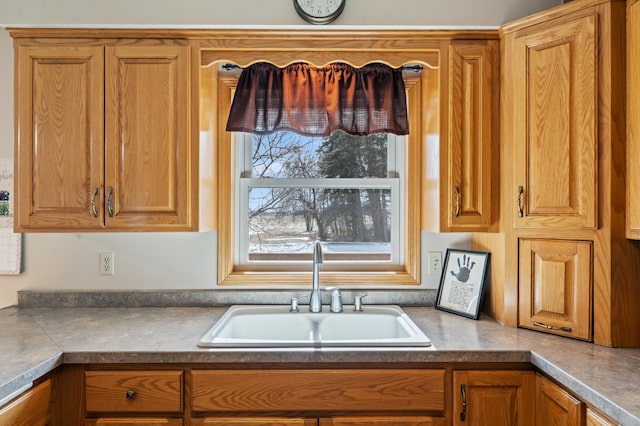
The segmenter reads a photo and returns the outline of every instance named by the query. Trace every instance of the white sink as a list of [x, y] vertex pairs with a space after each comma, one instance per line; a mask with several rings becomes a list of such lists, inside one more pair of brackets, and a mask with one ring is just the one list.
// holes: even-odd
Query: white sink
[[303, 312], [307, 306], [301, 306], [301, 312], [293, 313], [289, 311], [289, 306], [257, 306], [237, 305], [229, 308], [221, 318], [200, 340], [199, 347], [229, 347], [250, 348], [279, 347], [401, 347], [430, 346], [431, 342], [404, 312], [400, 307], [393, 305], [365, 305], [362, 312], [354, 312], [352, 306], [344, 306], [344, 311], [340, 313], [330, 313], [328, 306], [324, 306], [322, 313]]

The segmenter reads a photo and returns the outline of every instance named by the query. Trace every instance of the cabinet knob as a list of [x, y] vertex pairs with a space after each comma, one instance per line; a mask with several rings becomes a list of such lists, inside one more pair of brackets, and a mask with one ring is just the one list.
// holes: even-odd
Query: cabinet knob
[[126, 393], [126, 399], [132, 401], [136, 399], [136, 392], [133, 390], [128, 390]]

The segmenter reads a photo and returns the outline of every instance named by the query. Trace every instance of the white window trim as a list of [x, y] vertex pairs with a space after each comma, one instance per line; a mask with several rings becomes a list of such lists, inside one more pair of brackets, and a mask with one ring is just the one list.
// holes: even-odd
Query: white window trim
[[258, 178], [245, 177], [251, 175], [251, 149], [253, 135], [248, 133], [238, 133], [234, 135], [235, 145], [235, 163], [238, 177], [235, 181], [235, 205], [236, 217], [234, 224], [236, 240], [234, 262], [241, 268], [250, 266], [252, 269], [267, 270], [308, 270], [308, 265], [300, 265], [300, 262], [272, 261], [248, 261], [248, 227], [240, 224], [245, 224], [248, 216], [248, 188], [298, 187], [303, 188], [329, 188], [389, 189], [391, 193], [391, 224], [392, 234], [397, 237], [391, 239], [391, 259], [386, 261], [331, 261], [323, 268], [338, 271], [347, 271], [351, 269], [376, 271], [388, 269], [390, 265], [401, 266], [404, 262], [404, 236], [405, 216], [403, 212], [405, 203], [405, 181], [401, 178], [404, 165], [406, 137], [388, 134], [388, 178], [338, 178], [316, 179]]

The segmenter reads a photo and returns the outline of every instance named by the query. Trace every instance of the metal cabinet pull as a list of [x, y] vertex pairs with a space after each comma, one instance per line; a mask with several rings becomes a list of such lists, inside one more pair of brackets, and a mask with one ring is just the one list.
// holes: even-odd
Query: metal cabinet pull
[[524, 191], [524, 190], [523, 186], [519, 186], [518, 189], [518, 193], [517, 206], [518, 216], [522, 218], [524, 215], [522, 198]]
[[457, 185], [456, 187], [454, 187], [455, 204], [454, 217], [458, 218], [460, 215], [461, 200], [460, 199], [460, 189]]
[[569, 327], [563, 326], [561, 327], [548, 325], [540, 322], [534, 321], [533, 324], [534, 326], [544, 328], [550, 330], [557, 330], [566, 332], [570, 332], [573, 330]]
[[132, 401], [136, 399], [136, 392], [133, 390], [128, 390], [125, 395], [127, 400], [128, 400]]
[[99, 192], [99, 189], [96, 187], [91, 201], [91, 205], [93, 217], [95, 217], [97, 218], [99, 214], [96, 203], [96, 199]]
[[466, 389], [465, 384], [461, 384], [460, 389], [461, 394], [462, 398], [462, 409], [460, 413], [460, 421], [465, 421], [466, 417], [467, 404], [466, 397]]
[[109, 187], [109, 192], [107, 202], [107, 206], [109, 217], [113, 217], [113, 199], [112, 201], [113, 195], [113, 188], [111, 187]]

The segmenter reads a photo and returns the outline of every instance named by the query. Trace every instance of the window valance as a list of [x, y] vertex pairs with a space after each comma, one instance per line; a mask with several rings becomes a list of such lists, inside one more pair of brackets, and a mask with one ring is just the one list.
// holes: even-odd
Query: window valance
[[368, 135], [380, 133], [408, 134], [408, 123], [405, 88], [401, 69], [395, 69], [381, 63], [374, 63], [358, 68], [342, 63], [335, 63], [319, 68], [306, 63], [295, 63], [283, 68], [267, 63], [256, 63], [244, 69], [240, 76], [227, 123], [227, 130], [263, 134], [286, 130], [309, 136], [327, 136], [339, 129], [351, 135]]

